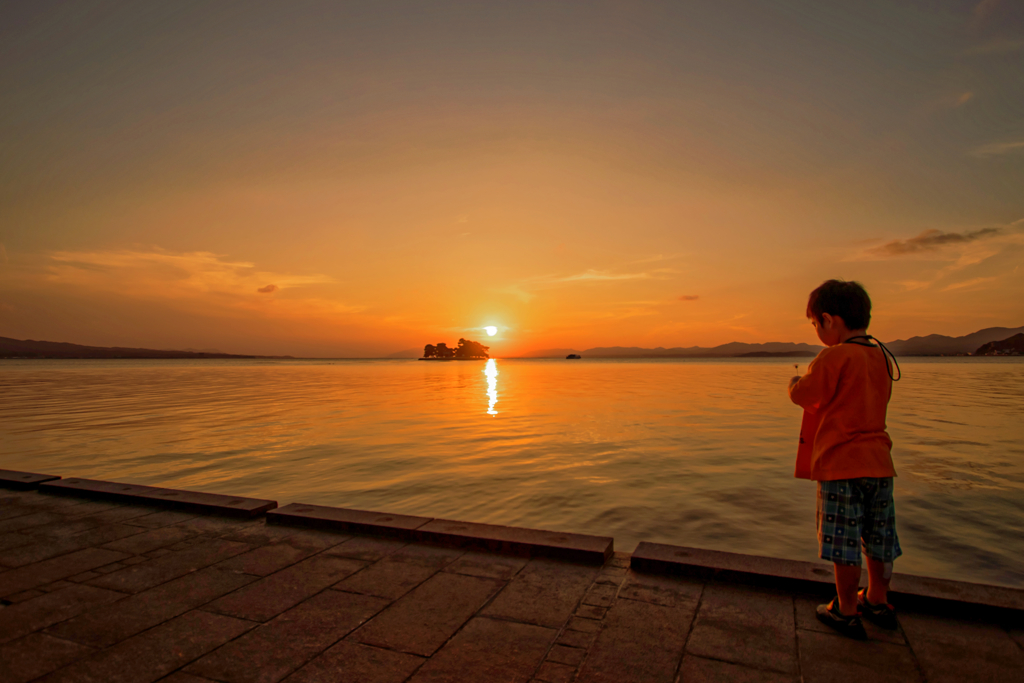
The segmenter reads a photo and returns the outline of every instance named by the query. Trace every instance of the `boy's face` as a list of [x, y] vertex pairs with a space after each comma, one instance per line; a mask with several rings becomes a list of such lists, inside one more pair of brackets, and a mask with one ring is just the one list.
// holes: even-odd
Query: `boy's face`
[[845, 325], [841, 324], [841, 318], [832, 315], [828, 313], [823, 313], [821, 321], [812, 316], [810, 320], [820, 341], [826, 346], [834, 346], [840, 343], [842, 330], [839, 328], [845, 328]]

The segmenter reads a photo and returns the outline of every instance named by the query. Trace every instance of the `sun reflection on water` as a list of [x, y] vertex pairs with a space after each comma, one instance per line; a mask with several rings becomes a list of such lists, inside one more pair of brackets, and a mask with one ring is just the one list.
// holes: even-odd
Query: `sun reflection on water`
[[484, 373], [487, 378], [487, 394], [489, 402], [487, 414], [496, 416], [497, 412], [494, 408], [498, 400], [497, 387], [497, 380], [498, 372], [495, 359], [489, 359], [486, 363]]

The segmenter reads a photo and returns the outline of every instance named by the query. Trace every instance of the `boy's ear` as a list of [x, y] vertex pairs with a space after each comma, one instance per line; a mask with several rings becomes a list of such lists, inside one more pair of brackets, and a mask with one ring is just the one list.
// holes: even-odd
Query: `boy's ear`
[[830, 330], [833, 324], [833, 316], [828, 313], [822, 313], [821, 318], [822, 328], [825, 330]]

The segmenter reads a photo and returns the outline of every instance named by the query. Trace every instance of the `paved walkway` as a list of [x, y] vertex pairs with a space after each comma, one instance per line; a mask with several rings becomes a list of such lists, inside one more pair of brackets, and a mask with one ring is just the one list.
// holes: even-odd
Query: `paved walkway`
[[41, 681], [295, 683], [346, 681], [373, 683], [444, 681], [503, 682], [850, 681], [1014, 681], [1024, 677], [1024, 632], [1019, 624], [975, 622], [918, 613], [902, 613], [897, 633], [869, 628], [870, 642], [851, 641], [828, 631], [814, 617], [815, 598], [750, 587], [634, 573], [627, 555], [618, 554], [602, 567], [483, 553], [265, 524], [265, 519], [238, 520], [0, 488], [0, 681]]

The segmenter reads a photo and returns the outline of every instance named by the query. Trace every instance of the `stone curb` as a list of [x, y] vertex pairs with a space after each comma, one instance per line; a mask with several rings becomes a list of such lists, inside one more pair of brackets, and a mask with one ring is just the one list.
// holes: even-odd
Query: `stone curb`
[[276, 501], [222, 495], [94, 480], [71, 478], [40, 483], [39, 491], [64, 495], [72, 495], [169, 507], [179, 509], [236, 517], [254, 517], [278, 506]]
[[[832, 568], [816, 563], [748, 555], [646, 542], [641, 542], [631, 556], [630, 566], [634, 571], [682, 575], [706, 580], [710, 579], [778, 588], [796, 592], [835, 594]], [[1006, 587], [977, 584], [897, 573], [892, 578], [890, 595], [894, 602], [905, 605], [936, 606], [946, 603], [1019, 611], [1024, 610], [1024, 590]]]
[[484, 524], [338, 508], [308, 504], [293, 503], [267, 513], [268, 523], [295, 525], [351, 532], [390, 536], [413, 542], [423, 542], [455, 547], [472, 548], [507, 554], [548, 557], [590, 564], [602, 564], [613, 554], [613, 538]]
[[42, 483], [55, 480], [59, 480], [61, 476], [16, 471], [0, 469], [0, 487], [18, 489], [30, 489], [35, 488]]

